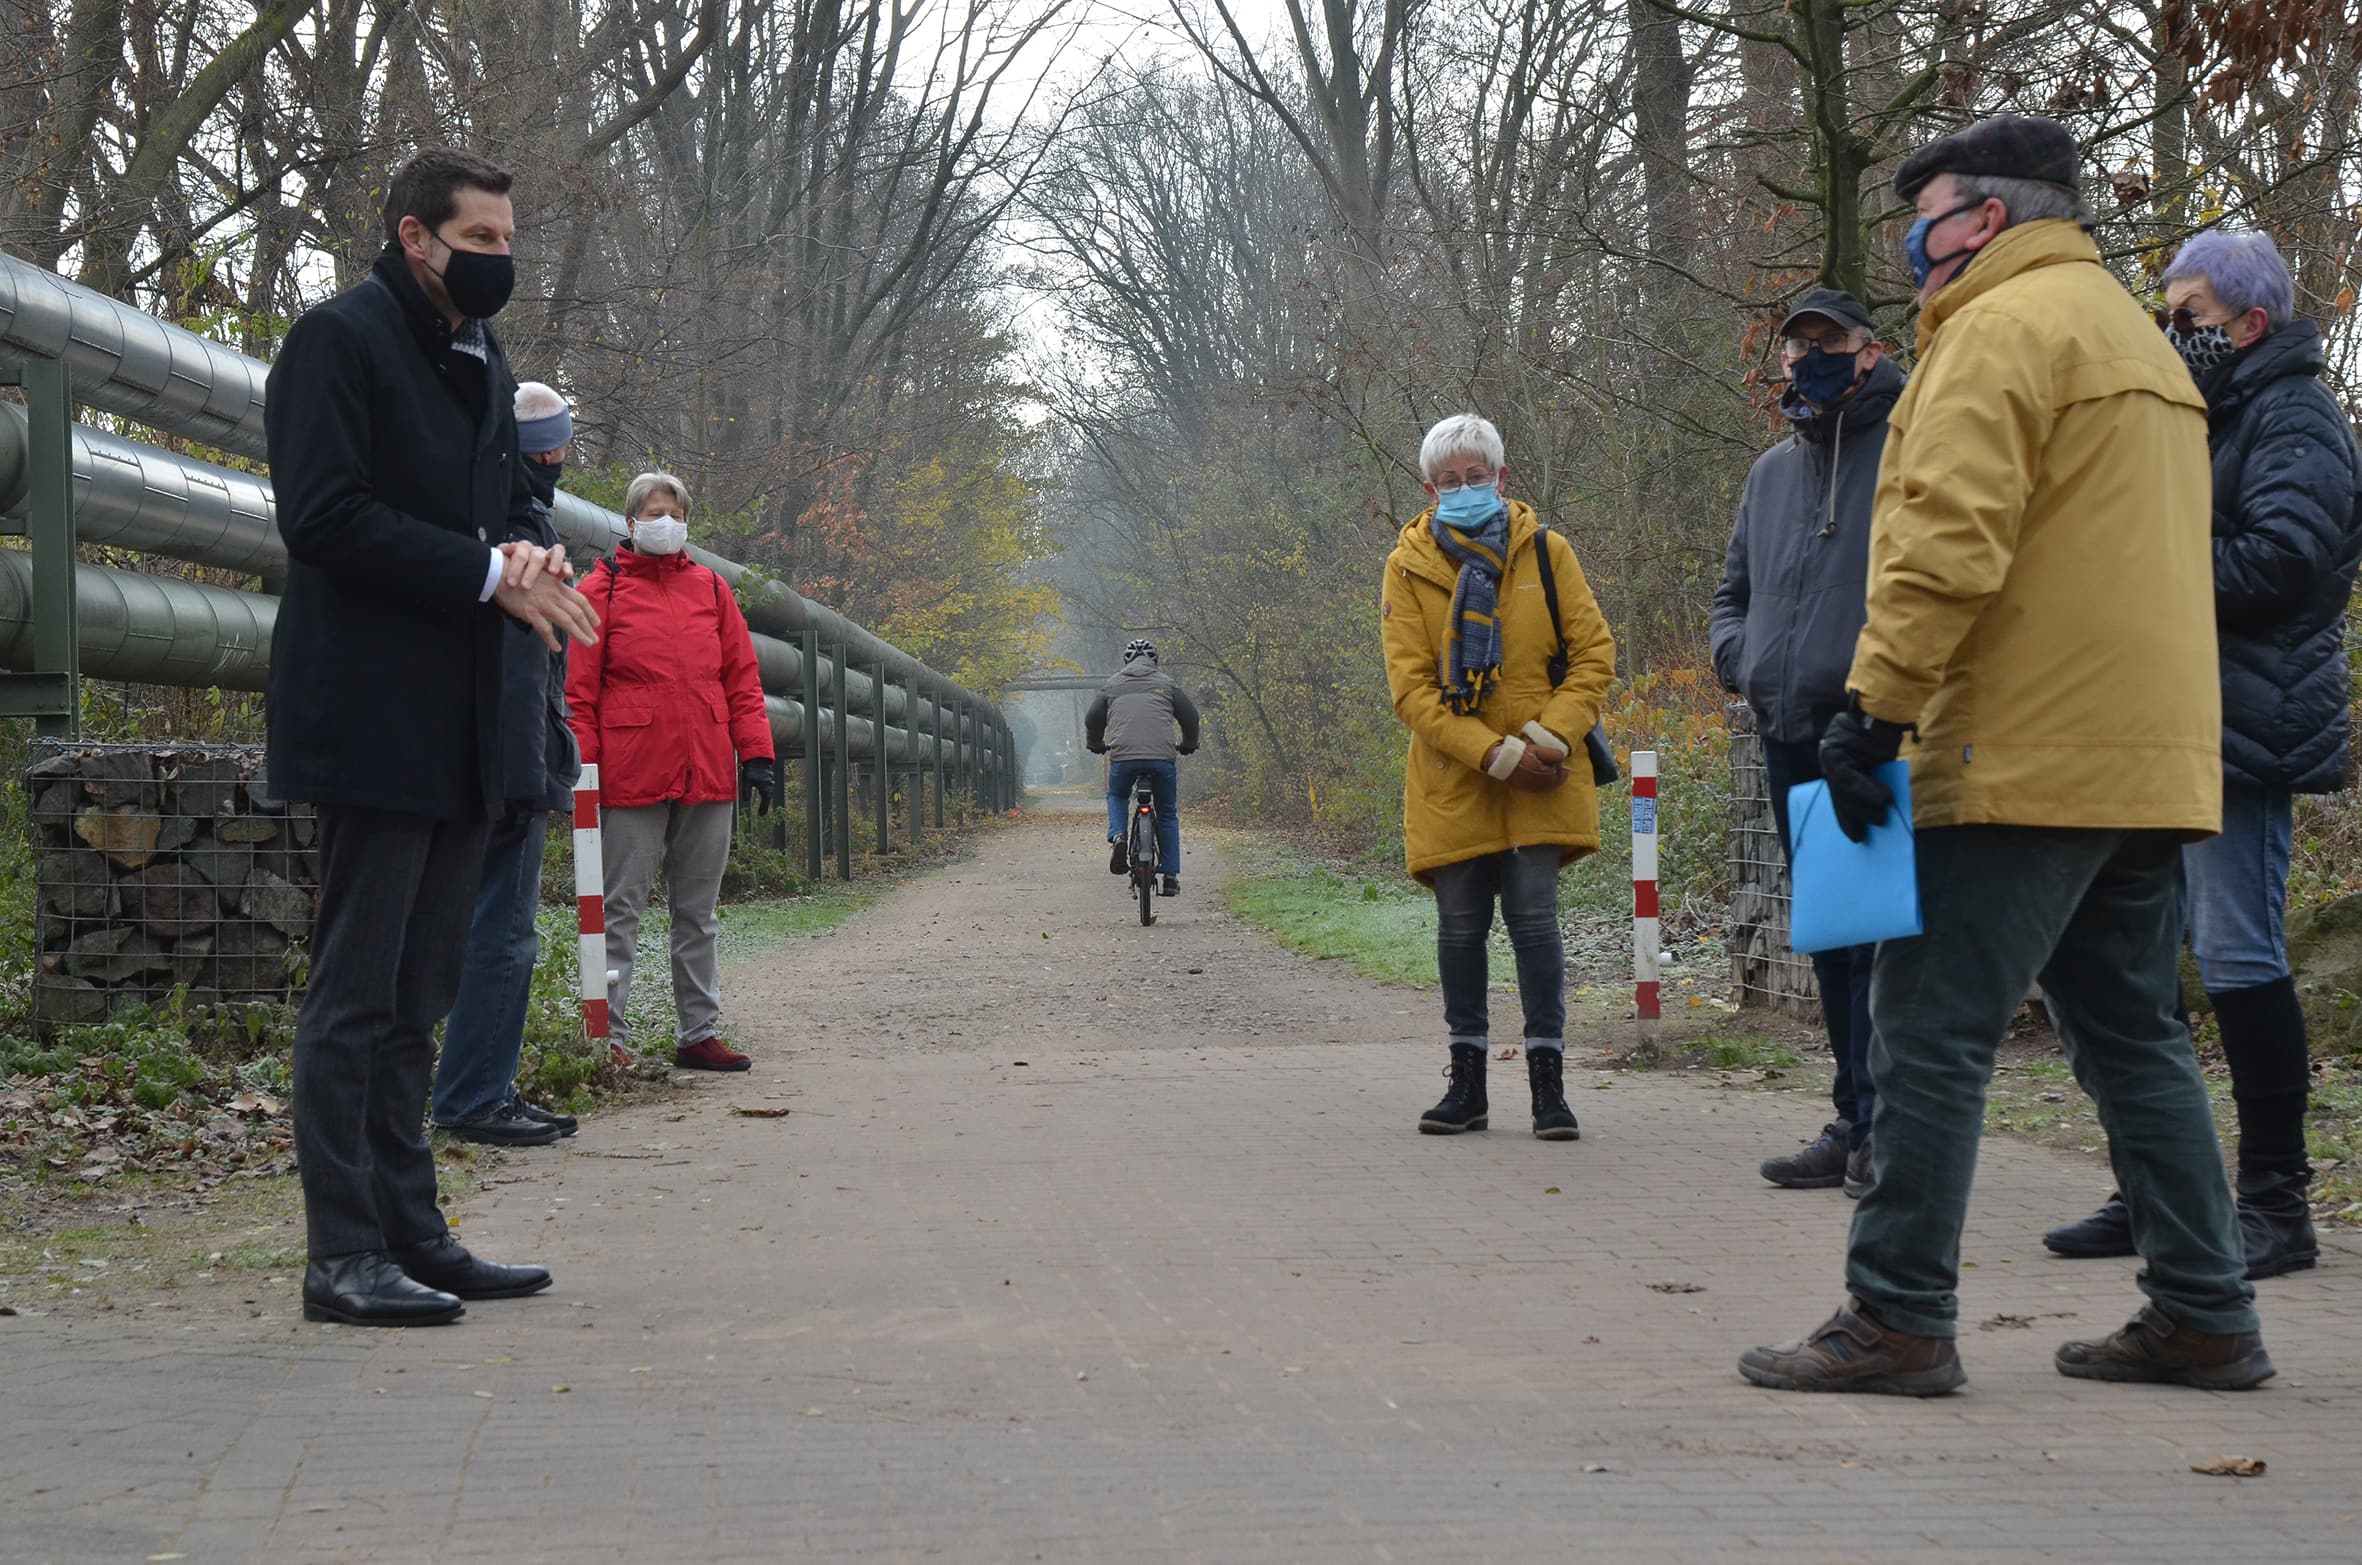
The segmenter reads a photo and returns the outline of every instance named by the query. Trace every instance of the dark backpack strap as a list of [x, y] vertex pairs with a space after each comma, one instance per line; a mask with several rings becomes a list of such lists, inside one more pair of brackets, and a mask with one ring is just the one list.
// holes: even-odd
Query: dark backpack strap
[[[1570, 652], [1566, 642], [1548, 544], [1551, 530], [1545, 525], [1537, 528], [1535, 539], [1536, 557], [1546, 604], [1556, 638], [1556, 649], [1550, 661], [1549, 672], [1553, 689], [1563, 681], [1571, 662]], [[1618, 781], [1621, 775], [1605, 737], [1603, 724], [1596, 724], [1583, 738], [1583, 746], [1591, 766], [1596, 786], [1607, 786]]]
[[1549, 664], [1550, 683], [1554, 689], [1563, 681], [1570, 665], [1570, 653], [1565, 639], [1553, 567], [1549, 552], [1550, 529], [1544, 525], [1537, 527], [1534, 542], [1535, 554], [1548, 613], [1556, 640], [1556, 647]]

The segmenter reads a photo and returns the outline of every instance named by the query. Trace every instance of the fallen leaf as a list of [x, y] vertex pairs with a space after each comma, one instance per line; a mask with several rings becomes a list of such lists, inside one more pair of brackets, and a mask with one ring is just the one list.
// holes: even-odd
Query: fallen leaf
[[777, 1119], [787, 1117], [791, 1111], [787, 1106], [763, 1106], [734, 1104], [731, 1111], [738, 1116], [765, 1119]]
[[1584, 1464], [1583, 1472], [1587, 1474], [1605, 1473], [1611, 1471], [1606, 1463], [1593, 1462]]
[[2265, 1474], [2268, 1465], [2264, 1459], [2233, 1455], [2223, 1455], [2205, 1462], [2192, 1465], [2191, 1472], [2208, 1476], [2259, 1477]]
[[802, 1416], [813, 1418], [825, 1416], [825, 1410], [817, 1407], [812, 1407], [802, 1410]]
[[561, 1384], [551, 1386], [551, 1390], [553, 1394], [569, 1394], [571, 1389], [570, 1385]]
[[471, 1393], [475, 1398], [489, 1400], [493, 1399], [493, 1393], [483, 1390], [477, 1390]]
[[1980, 1329], [1988, 1331], [2003, 1329], [2029, 1329], [2033, 1323], [2031, 1317], [2003, 1312], [1986, 1319], [1980, 1323]]
[[1497, 1061], [1513, 1061], [1519, 1057], [1519, 1049], [1514, 1046], [1505, 1046], [1496, 1052], [1493, 1057]]
[[1685, 1294], [1704, 1292], [1704, 1286], [1692, 1283], [1677, 1281], [1662, 1281], [1648, 1284], [1649, 1290], [1662, 1294]]
[[1555, 1186], [1545, 1187], [1544, 1193], [1554, 1195], [1561, 1193], [1561, 1187]]

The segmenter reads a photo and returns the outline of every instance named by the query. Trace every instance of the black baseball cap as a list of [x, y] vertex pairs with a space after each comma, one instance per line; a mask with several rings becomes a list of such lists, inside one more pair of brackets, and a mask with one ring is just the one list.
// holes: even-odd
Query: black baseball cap
[[1781, 322], [1777, 333], [1785, 337], [1799, 321], [1810, 316], [1819, 316], [1846, 327], [1865, 330], [1873, 329], [1873, 321], [1864, 305], [1850, 293], [1842, 290], [1822, 288], [1814, 290], [1804, 296]]

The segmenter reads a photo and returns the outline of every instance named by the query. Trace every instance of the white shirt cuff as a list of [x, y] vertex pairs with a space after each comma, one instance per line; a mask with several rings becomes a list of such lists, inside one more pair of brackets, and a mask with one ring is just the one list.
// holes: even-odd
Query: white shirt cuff
[[479, 595], [479, 602], [487, 602], [491, 600], [501, 581], [505, 563], [503, 554], [497, 548], [490, 551], [489, 565], [485, 581]]

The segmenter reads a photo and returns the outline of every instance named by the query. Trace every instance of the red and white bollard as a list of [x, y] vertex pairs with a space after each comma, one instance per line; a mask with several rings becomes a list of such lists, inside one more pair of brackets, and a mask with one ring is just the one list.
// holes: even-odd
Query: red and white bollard
[[1654, 1037], [1661, 1014], [1657, 754], [1643, 750], [1631, 754], [1631, 818], [1634, 913], [1635, 1014], [1644, 1040]]
[[596, 1041], [610, 1038], [609, 975], [605, 954], [604, 887], [602, 840], [600, 829], [598, 766], [584, 765], [574, 792], [574, 854], [578, 917], [578, 982], [586, 1037]]

